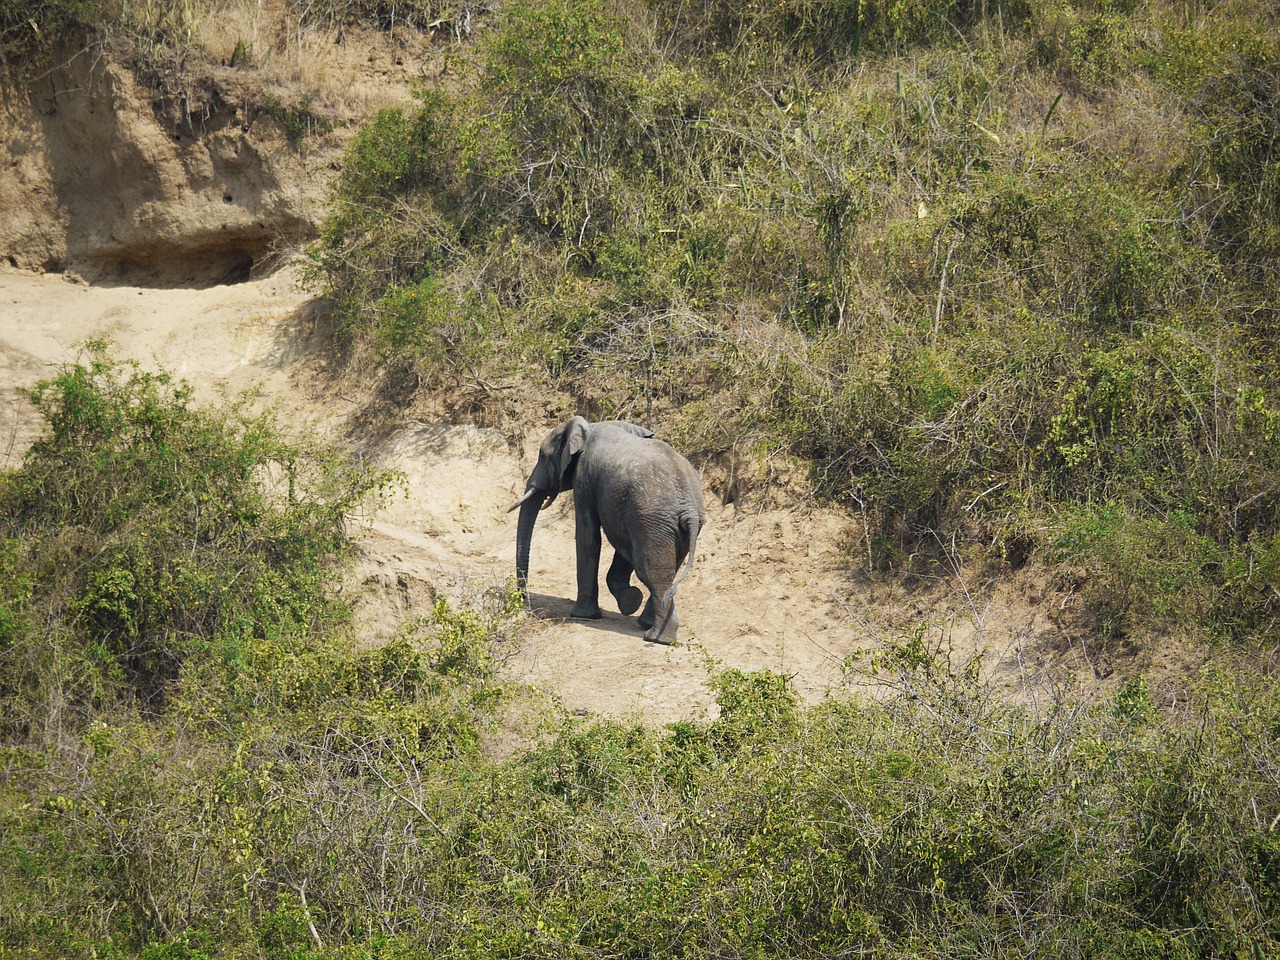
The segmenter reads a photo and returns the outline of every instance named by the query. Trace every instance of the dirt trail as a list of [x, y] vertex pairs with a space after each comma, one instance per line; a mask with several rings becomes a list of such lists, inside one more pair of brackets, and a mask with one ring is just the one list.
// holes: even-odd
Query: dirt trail
[[[1029, 573], [983, 584], [952, 578], [924, 590], [874, 583], [852, 571], [840, 545], [858, 534], [850, 517], [825, 509], [735, 511], [707, 491], [709, 513], [694, 571], [681, 588], [682, 642], [672, 647], [646, 644], [635, 621], [610, 610], [597, 623], [567, 620], [575, 583], [571, 497], [562, 497], [544, 513], [535, 532], [530, 580], [531, 614], [518, 631], [518, 648], [506, 664], [511, 675], [556, 693], [573, 709], [662, 722], [705, 714], [712, 704], [705, 680], [711, 666], [774, 670], [789, 676], [801, 694], [814, 699], [834, 685], [875, 682], [842, 666], [925, 623], [927, 638], [958, 662], [976, 652], [985, 652], [985, 674], [999, 687], [1026, 697], [1050, 677], [1102, 684], [1136, 669], [1177, 674], [1190, 669], [1177, 649], [1125, 651], [1122, 662], [1087, 663], [1066, 627], [1073, 598]], [[94, 286], [63, 278], [0, 268], [0, 467], [15, 466], [41, 426], [23, 395], [32, 384], [78, 354], [74, 344], [90, 338], [111, 338], [117, 354], [171, 370], [190, 381], [202, 401], [256, 387], [287, 424], [303, 425], [346, 445], [356, 402], [330, 385], [311, 300], [289, 269], [251, 282], [198, 290]], [[363, 556], [345, 588], [353, 594], [362, 643], [385, 643], [405, 618], [426, 613], [437, 593], [464, 604], [513, 575], [515, 515], [505, 510], [518, 497], [547, 423], [532, 423], [515, 444], [496, 430], [407, 419], [367, 453], [405, 473], [407, 494], [377, 516], [362, 537]]]

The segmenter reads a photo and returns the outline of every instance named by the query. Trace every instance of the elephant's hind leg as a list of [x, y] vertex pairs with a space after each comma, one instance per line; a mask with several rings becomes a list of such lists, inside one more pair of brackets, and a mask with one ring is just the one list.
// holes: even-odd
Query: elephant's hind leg
[[654, 600], [651, 594], [646, 603], [643, 611], [638, 618], [638, 622], [642, 629], [648, 630], [653, 627], [655, 621], [654, 614]]
[[[669, 644], [675, 641], [679, 625], [679, 618], [676, 612], [674, 599], [668, 604], [663, 605], [660, 597], [652, 603], [653, 621], [646, 626], [644, 637], [645, 641]], [[659, 637], [659, 630], [663, 631]]]
[[[671, 556], [650, 569], [651, 576], [643, 579], [651, 594], [644, 613], [639, 622], [645, 630], [644, 639], [651, 642], [672, 643], [676, 638], [679, 625], [679, 618], [676, 612], [674, 595], [672, 590], [676, 575], [688, 552], [687, 547], [677, 543]], [[673, 594], [668, 603], [667, 598], [669, 593]]]
[[617, 602], [619, 610], [623, 615], [630, 615], [640, 608], [644, 594], [630, 582], [634, 567], [619, 550], [615, 555], [606, 577], [606, 584]]
[[643, 612], [638, 620], [639, 625], [645, 630], [644, 639], [651, 642], [659, 640], [658, 631], [662, 629], [661, 643], [671, 643], [675, 639], [679, 623], [675, 610], [674, 599], [668, 604], [663, 604], [663, 599], [673, 583], [671, 577], [664, 580], [647, 583], [651, 592]]

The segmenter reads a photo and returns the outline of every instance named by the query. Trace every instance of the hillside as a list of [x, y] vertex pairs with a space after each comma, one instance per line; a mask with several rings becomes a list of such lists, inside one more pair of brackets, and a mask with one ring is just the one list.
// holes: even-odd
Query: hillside
[[[1280, 367], [1274, 347], [1280, 327], [1280, 14], [1256, 0], [1207, 5], [1043, 0], [728, 3], [723, 0], [19, 0], [0, 7], [0, 951], [0, 957], [167, 960], [746, 958], [1267, 958], [1280, 949]], [[709, 509], [692, 574], [680, 585], [680, 642], [648, 645], [631, 617], [574, 620], [573, 500], [561, 496], [535, 529], [527, 604], [513, 589], [517, 500], [546, 430], [574, 413], [643, 422], [691, 458]]]
[[[329, 355], [327, 304], [287, 264], [291, 249], [317, 229], [346, 127], [296, 147], [268, 122], [242, 123], [250, 108], [219, 95], [223, 113], [175, 134], [145, 88], [108, 61], [79, 56], [32, 85], [28, 109], [11, 112], [4, 141], [15, 158], [0, 186], [13, 201], [3, 225], [10, 268], [0, 273], [9, 321], [3, 335], [10, 464], [15, 464], [39, 425], [22, 394], [56, 364], [74, 360], [77, 342], [107, 337], [122, 353], [188, 378], [203, 398], [253, 388], [290, 423], [308, 423], [339, 446], [405, 472], [408, 494], [383, 513], [364, 536], [364, 559], [353, 579], [361, 643], [382, 643], [439, 592], [461, 599], [504, 581], [511, 571], [515, 523], [504, 510], [520, 493], [539, 438], [569, 406], [537, 385], [526, 403], [513, 402], [499, 428], [456, 423], [445, 414], [457, 398], [427, 391], [389, 408], [364, 371], [343, 370]], [[786, 456], [748, 467], [740, 480], [732, 457], [702, 462], [711, 517], [694, 576], [682, 602], [688, 627], [684, 645], [673, 650], [649, 647], [616, 611], [598, 624], [564, 620], [573, 590], [572, 520], [566, 503], [540, 528], [534, 552], [533, 613], [510, 665], [512, 675], [559, 692], [570, 707], [621, 715], [637, 710], [654, 721], [698, 715], [708, 707], [707, 664], [779, 671], [811, 698], [834, 686], [869, 683], [860, 673], [878, 646], [926, 625], [929, 643], [959, 665], [980, 654], [994, 683], [1017, 696], [1070, 677], [1088, 689], [1142, 675], [1172, 688], [1200, 661], [1194, 646], [1172, 634], [1092, 651], [1071, 577], [1041, 566], [995, 573], [984, 564], [945, 567], [926, 578], [879, 577], [866, 570], [861, 517], [814, 503], [799, 465]], [[439, 56], [425, 37], [410, 57], [395, 45], [360, 47], [357, 56], [374, 71], [395, 64], [402, 91]], [[330, 66], [339, 73], [352, 51], [343, 49]], [[37, 124], [40, 102], [60, 105]], [[43, 277], [24, 267], [58, 268]], [[93, 158], [116, 157], [106, 169]]]
[[[1194, 668], [1195, 655], [1171, 642], [1138, 650], [1092, 673], [1070, 631], [1071, 596], [1034, 571], [995, 582], [954, 577], [932, 585], [873, 583], [843, 556], [839, 546], [858, 533], [855, 519], [834, 510], [801, 503], [741, 508], [723, 504], [708, 481], [709, 525], [682, 603], [687, 633], [680, 648], [645, 645], [636, 626], [613, 611], [597, 624], [565, 620], [574, 591], [572, 515], [567, 504], [542, 520], [535, 544], [532, 577], [534, 617], [522, 628], [511, 675], [561, 693], [567, 707], [622, 716], [635, 711], [655, 722], [700, 715], [709, 705], [706, 658], [743, 670], [770, 669], [792, 677], [798, 690], [814, 698], [831, 686], [870, 682], [842, 673], [845, 660], [927, 623], [930, 640], [959, 663], [984, 650], [992, 678], [1013, 693], [1062, 678], [1054, 670], [1066, 669], [1087, 687], [1145, 672], [1158, 684]], [[535, 447], [550, 424], [536, 407], [514, 433], [432, 419], [429, 412], [405, 409], [373, 439], [360, 436], [361, 413], [377, 398], [333, 377], [312, 299], [289, 270], [239, 284], [193, 289], [101, 285], [10, 270], [0, 272], [0, 295], [11, 323], [0, 336], [10, 387], [3, 397], [9, 466], [13, 466], [41, 424], [21, 392], [79, 355], [75, 343], [103, 336], [113, 341], [119, 353], [187, 378], [207, 402], [224, 391], [256, 390], [287, 424], [308, 425], [340, 446], [405, 472], [406, 490], [360, 537], [363, 558], [351, 576], [360, 643], [379, 644], [392, 637], [406, 618], [426, 612], [437, 591], [464, 603], [514, 572], [514, 522], [505, 509], [521, 494]]]

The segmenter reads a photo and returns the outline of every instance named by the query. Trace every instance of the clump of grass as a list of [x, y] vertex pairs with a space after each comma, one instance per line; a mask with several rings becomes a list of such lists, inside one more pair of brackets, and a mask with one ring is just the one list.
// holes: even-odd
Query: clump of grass
[[291, 105], [287, 104], [274, 95], [268, 95], [264, 98], [263, 109], [278, 124], [288, 140], [296, 146], [300, 144], [308, 137], [320, 132], [327, 132], [332, 128], [332, 124], [313, 110], [314, 94], [306, 94], [298, 103]]
[[0, 9], [0, 63], [11, 68], [20, 66], [26, 59], [47, 50], [70, 30], [100, 21], [110, 16], [109, 8], [105, 0], [58, 0], [52, 3], [41, 0], [15, 0]]

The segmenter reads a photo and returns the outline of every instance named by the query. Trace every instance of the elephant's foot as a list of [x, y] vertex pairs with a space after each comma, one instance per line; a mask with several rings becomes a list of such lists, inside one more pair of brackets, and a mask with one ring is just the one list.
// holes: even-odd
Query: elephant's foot
[[679, 619], [673, 606], [668, 606], [665, 612], [660, 616], [652, 596], [638, 622], [645, 630], [644, 639], [649, 642], [655, 642], [669, 644], [675, 640], [679, 623]]
[[665, 630], [659, 638], [658, 633], [658, 625], [649, 626], [644, 635], [644, 640], [647, 642], [658, 643], [664, 645], [670, 645], [676, 641], [676, 628], [675, 624], [668, 624]]
[[602, 616], [602, 611], [598, 604], [586, 604], [579, 602], [574, 605], [569, 614], [570, 618], [581, 619], [600, 619]]
[[643, 598], [643, 592], [634, 586], [628, 586], [615, 595], [619, 610], [624, 615], [630, 615], [640, 608]]

